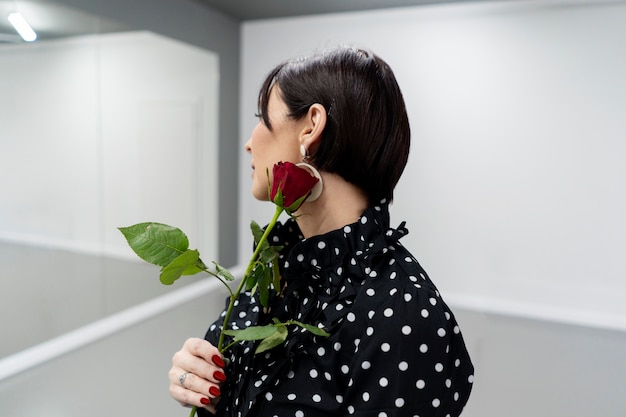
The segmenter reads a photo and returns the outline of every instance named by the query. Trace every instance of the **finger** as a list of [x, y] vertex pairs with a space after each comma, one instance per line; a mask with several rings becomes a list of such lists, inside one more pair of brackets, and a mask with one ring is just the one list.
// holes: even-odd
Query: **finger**
[[194, 406], [204, 408], [214, 415], [216, 412], [216, 405], [219, 400], [219, 397], [215, 398], [211, 398], [182, 387], [174, 386], [170, 388], [170, 395], [183, 406], [188, 407]]
[[[216, 414], [216, 410], [217, 400], [209, 402], [209, 405], [202, 407], [207, 410], [212, 414]], [[186, 408], [190, 408], [194, 406], [187, 404], [180, 402], [179, 403], [180, 405]]]
[[[184, 369], [213, 382], [223, 382], [224, 373], [222, 368], [224, 364], [222, 357], [217, 350], [209, 343], [201, 339], [190, 339], [185, 344], [182, 349], [174, 354], [172, 361], [174, 368]], [[212, 354], [207, 360], [205, 357]]]
[[190, 372], [196, 376], [217, 384], [226, 381], [226, 375], [223, 369], [218, 367], [211, 363], [206, 362], [204, 359], [188, 355], [175, 355], [173, 361], [173, 365], [169, 373], [169, 380], [174, 383], [186, 372]]
[[[202, 395], [207, 396], [211, 399], [217, 398], [221, 396], [220, 384], [202, 378], [190, 372], [186, 372], [178, 369], [174, 369], [170, 371], [170, 392], [180, 392], [179, 387]], [[177, 378], [176, 375], [180, 375]]]
[[210, 409], [212, 408], [214, 411], [214, 406], [211, 402], [211, 398], [206, 395], [185, 388], [178, 385], [170, 385], [170, 395], [177, 401], [182, 405], [187, 406], [193, 406]]
[[202, 358], [218, 367], [223, 368], [225, 367], [224, 359], [222, 355], [217, 348], [207, 341], [203, 339], [197, 338], [188, 338], [183, 347], [193, 355]]
[[187, 371], [181, 368], [173, 366], [168, 373], [168, 377], [170, 384], [181, 385], [186, 388], [194, 390], [201, 393], [211, 388], [209, 386], [215, 386], [219, 389], [222, 383], [226, 381], [227, 377], [223, 370], [216, 368], [215, 369], [209, 378], [204, 378], [192, 372], [194, 371]]
[[189, 382], [187, 378], [190, 374], [189, 372], [184, 370], [184, 369], [174, 366], [169, 370], [168, 374], [168, 378], [171, 385], [179, 385], [181, 384], [182, 374], [186, 374], [185, 379], [184, 377], [185, 388]]
[[[210, 412], [212, 414], [216, 414], [216, 410], [217, 400], [215, 401], [211, 401], [209, 404], [209, 405], [202, 407], [204, 408]], [[187, 404], [180, 402], [179, 403], [180, 405], [186, 408], [190, 408], [194, 406]]]

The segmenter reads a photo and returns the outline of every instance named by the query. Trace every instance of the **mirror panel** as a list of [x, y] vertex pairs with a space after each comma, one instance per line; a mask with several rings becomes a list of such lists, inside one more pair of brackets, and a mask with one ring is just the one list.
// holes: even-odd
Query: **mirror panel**
[[[9, 30], [0, 24], [0, 150], [0, 284], [0, 316], [13, 319], [1, 321], [0, 330], [4, 334], [0, 358], [173, 290], [158, 282], [158, 268], [138, 261], [116, 228], [144, 221], [157, 221], [178, 226], [188, 234], [192, 247], [199, 248], [205, 259], [216, 259], [215, 233], [217, 225], [217, 165], [217, 112], [219, 65], [217, 54], [148, 31], [131, 31], [125, 26], [47, 3], [50, 17], [65, 11], [75, 23], [65, 28], [70, 36], [53, 30], [41, 31], [39, 41], [29, 44], [11, 40]], [[0, 11], [4, 16], [8, 2], [0, 2]], [[195, 281], [188, 276], [178, 286]], [[40, 18], [43, 22], [43, 3], [39, 3]], [[92, 33], [77, 33], [88, 28]]]

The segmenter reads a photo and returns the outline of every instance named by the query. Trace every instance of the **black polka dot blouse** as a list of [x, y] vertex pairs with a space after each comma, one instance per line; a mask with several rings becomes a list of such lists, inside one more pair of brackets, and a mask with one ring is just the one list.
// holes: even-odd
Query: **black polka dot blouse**
[[[384, 201], [379, 205], [366, 210], [357, 222], [321, 236], [303, 239], [295, 222], [291, 219], [276, 227], [271, 238], [274, 244], [283, 246], [280, 259], [282, 280], [286, 286], [281, 295], [272, 295], [270, 312], [264, 312], [254, 296], [242, 294], [233, 313], [234, 328], [268, 324], [274, 316], [283, 321], [292, 319], [325, 328], [331, 337], [320, 337], [294, 326], [284, 344], [254, 356], [255, 342], [240, 342], [224, 354], [231, 361], [226, 370], [227, 380], [222, 387], [222, 397], [218, 405], [217, 416], [308, 417], [353, 416], [366, 417], [454, 417], [460, 414], [470, 395], [474, 370], [458, 325], [452, 313], [416, 259], [400, 244], [399, 239], [408, 233], [403, 223], [396, 229], [389, 228], [388, 206]], [[206, 333], [206, 339], [216, 345], [224, 317], [224, 312]], [[199, 415], [208, 416], [207, 410], [199, 410]]]

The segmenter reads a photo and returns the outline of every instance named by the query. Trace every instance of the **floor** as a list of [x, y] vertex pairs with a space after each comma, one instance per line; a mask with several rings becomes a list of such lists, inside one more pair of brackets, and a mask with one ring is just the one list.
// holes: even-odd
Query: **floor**
[[167, 372], [171, 364], [171, 357], [187, 337], [203, 335], [210, 319], [223, 304], [221, 294], [218, 301], [203, 297], [95, 343], [0, 382], [0, 417], [81, 417], [88, 415], [92, 417], [157, 416], [169, 417], [189, 415], [168, 394]]

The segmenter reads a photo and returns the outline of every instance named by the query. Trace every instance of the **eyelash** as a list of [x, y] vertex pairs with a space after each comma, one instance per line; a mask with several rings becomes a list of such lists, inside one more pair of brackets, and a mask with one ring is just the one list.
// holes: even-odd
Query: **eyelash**
[[261, 118], [261, 115], [259, 113], [255, 113], [254, 116], [255, 117], [259, 119]]

